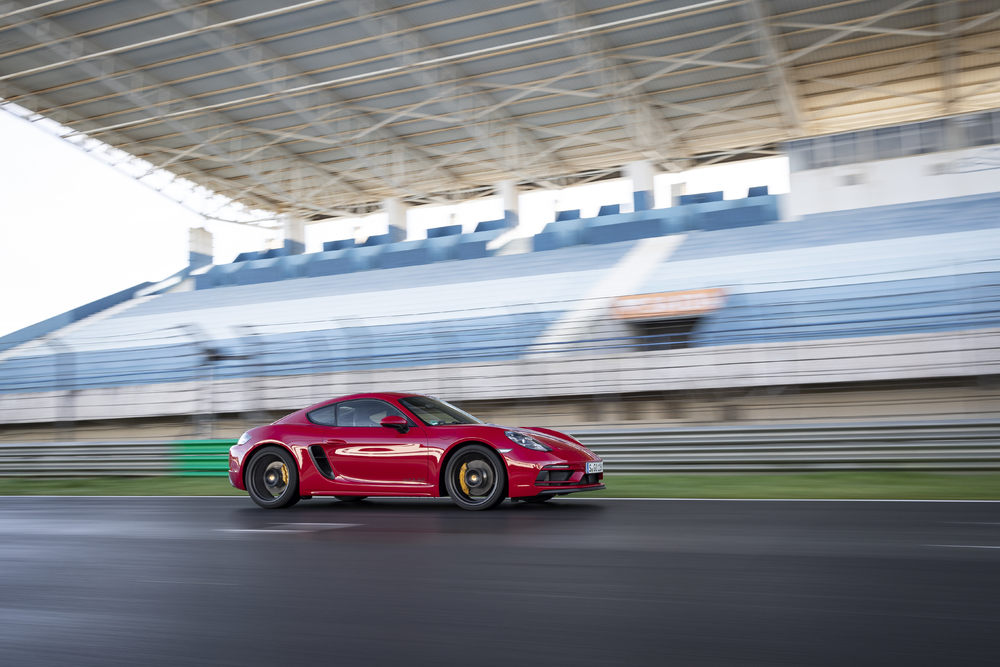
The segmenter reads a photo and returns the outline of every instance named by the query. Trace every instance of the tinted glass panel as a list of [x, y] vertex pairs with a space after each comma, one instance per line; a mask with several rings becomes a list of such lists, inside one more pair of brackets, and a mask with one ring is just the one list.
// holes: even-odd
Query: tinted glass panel
[[411, 410], [427, 425], [433, 426], [482, 423], [480, 420], [443, 401], [423, 396], [413, 396], [401, 399], [402, 403]]
[[405, 418], [402, 412], [384, 401], [373, 399], [358, 399], [337, 404], [337, 427], [380, 427], [380, 423], [383, 418], [390, 415], [395, 415]]
[[989, 114], [982, 114], [968, 118], [966, 128], [967, 142], [969, 146], [976, 146], [987, 145], [993, 143], [992, 128], [991, 118]]
[[889, 127], [887, 128], [880, 128], [875, 130], [877, 159], [883, 159], [895, 158], [901, 156], [901, 145], [898, 127]]
[[856, 158], [858, 162], [866, 162], [874, 160], [876, 154], [874, 142], [875, 142], [873, 132], [869, 130], [863, 130], [855, 133], [855, 144]]
[[916, 155], [922, 153], [922, 138], [919, 124], [911, 124], [899, 127], [900, 131], [901, 154], [905, 156], [912, 155]]
[[920, 127], [922, 152], [927, 153], [938, 152], [944, 150], [944, 133], [943, 124], [939, 119], [922, 123], [918, 126]]
[[850, 164], [856, 162], [855, 143], [855, 138], [854, 134], [844, 134], [831, 137], [833, 147], [834, 161], [836, 165], [841, 165]]
[[812, 159], [813, 168], [825, 168], [833, 165], [833, 156], [831, 142], [829, 137], [818, 137], [813, 140], [813, 161]]
[[335, 404], [311, 411], [308, 415], [308, 418], [314, 423], [322, 425], [332, 426], [336, 426], [336, 411], [337, 405]]

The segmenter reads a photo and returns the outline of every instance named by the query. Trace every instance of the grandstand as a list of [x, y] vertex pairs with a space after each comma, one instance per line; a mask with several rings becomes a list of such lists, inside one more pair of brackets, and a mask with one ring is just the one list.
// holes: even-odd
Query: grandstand
[[[330, 396], [362, 390], [411, 390], [441, 395], [490, 420], [561, 426], [762, 424], [995, 418], [1000, 388], [1000, 110], [986, 79], [999, 68], [981, 52], [997, 35], [991, 3], [961, 2], [947, 34], [976, 41], [979, 58], [947, 65], [968, 75], [943, 87], [951, 102], [931, 105], [911, 90], [907, 102], [870, 98], [823, 126], [821, 109], [835, 108], [842, 94], [797, 96], [794, 90], [831, 80], [819, 71], [842, 66], [841, 77], [868, 76], [857, 60], [902, 57], [896, 51], [927, 44], [925, 32], [943, 19], [918, 1], [899, 9], [880, 3], [802, 3], [801, 12], [750, 2], [599, 4], [557, 25], [561, 31], [502, 53], [471, 17], [453, 30], [481, 60], [432, 41], [463, 8], [452, 0], [382, 9], [402, 35], [422, 33], [411, 24], [434, 23], [395, 68], [369, 69], [349, 81], [349, 59], [398, 62], [370, 49], [389, 33], [375, 16], [376, 36], [328, 53], [306, 72], [308, 44], [289, 41], [314, 18], [343, 39], [356, 19], [316, 2], [317, 15], [251, 13], [246, 2], [240, 30], [215, 44], [211, 26], [175, 34], [163, 28], [135, 53], [97, 41], [116, 24], [107, 3], [66, 8], [62, 18], [25, 10], [18, 25], [54, 25], [51, 42], [22, 49], [42, 59], [30, 68], [18, 49], [0, 60], [7, 98], [270, 215], [285, 234], [283, 247], [217, 259], [207, 231], [192, 230], [190, 264], [162, 282], [140, 285], [0, 339], [0, 440], [27, 440], [233, 436], [249, 425]], [[654, 173], [780, 153], [791, 157], [791, 193], [776, 195], [756, 186], [737, 199], [679, 188], [669, 202], [654, 200]], [[562, 210], [538, 233], [527, 236], [519, 226], [518, 191], [624, 177], [632, 182], [633, 202], [605, 204], [594, 218]], [[405, 207], [499, 196], [506, 214], [463, 233], [460, 224], [432, 228], [425, 239], [408, 238]], [[608, 67], [649, 84], [678, 71], [694, 92], [681, 103], [666, 83], [631, 101], [656, 141], [647, 149], [617, 112], [594, 72]], [[328, 239], [322, 252], [304, 253], [304, 225], [374, 211], [387, 213], [388, 230], [364, 240]], [[96, 68], [104, 61], [116, 71], [148, 70], [144, 84], [174, 101], [155, 105], [128, 90], [102, 95]], [[286, 62], [288, 81], [278, 85], [257, 62], [238, 77], [231, 44], [259, 43], [269, 62]], [[699, 112], [722, 96], [747, 99], [759, 89], [768, 91], [768, 105]], [[664, 137], [663, 128], [692, 118], [714, 122], [686, 130], [703, 151]], [[674, 36], [715, 31], [716, 43], [660, 41], [650, 30], [657, 26]], [[544, 9], [517, 6], [505, 20], [545, 25]], [[644, 73], [600, 60], [595, 51], [626, 61], [642, 50]], [[886, 86], [921, 86], [921, 78], [855, 85], [884, 95]], [[582, 46], [572, 37], [586, 19], [602, 39]], [[315, 86], [319, 99], [303, 102], [281, 85]], [[565, 57], [581, 66], [562, 77], [551, 69]], [[726, 66], [752, 68], [746, 79], [720, 76]], [[398, 183], [381, 158], [401, 154]], [[813, 49], [806, 40], [817, 31], [838, 36]], [[452, 57], [480, 73], [474, 78], [441, 61]], [[457, 99], [473, 100], [485, 127], [466, 122], [476, 114]], [[773, 50], [783, 40], [800, 46], [786, 57]], [[308, 81], [331, 70], [344, 81]], [[515, 91], [495, 110], [497, 90]], [[153, 46], [177, 46], [173, 60]], [[82, 47], [75, 59], [58, 44]], [[407, 76], [427, 86], [401, 86]]]
[[[760, 392], [778, 389], [787, 396], [769, 397], [766, 412], [746, 408], [740, 419], [754, 421], [827, 421], [845, 418], [841, 402], [868, 394], [865, 418], [989, 416], [998, 393], [981, 379], [997, 371], [996, 332], [1000, 326], [1000, 197], [1000, 193], [921, 204], [900, 205], [708, 231], [696, 228], [635, 240], [573, 245], [555, 249], [320, 275], [301, 270], [343, 250], [215, 265], [164, 290], [137, 296], [37, 340], [10, 348], [0, 360], [0, 417], [19, 438], [34, 424], [56, 424], [67, 409], [75, 422], [116, 420], [142, 430], [182, 432], [191, 426], [170, 421], [199, 414], [206, 405], [229, 421], [228, 433], [265, 411], [280, 412], [330, 395], [364, 389], [398, 387], [446, 395], [500, 420], [512, 407], [558, 425], [595, 422], [713, 423], [726, 420], [704, 405], [678, 412], [677, 401], [699, 404], [718, 402], [699, 393], [726, 391], [724, 413], [732, 417], [737, 405], [761, 403]], [[724, 305], [708, 312], [630, 322], [614, 319], [609, 303], [620, 296], [724, 289]], [[203, 279], [231, 267], [264, 273], [264, 279], [227, 283]], [[603, 414], [608, 394], [633, 414]]]

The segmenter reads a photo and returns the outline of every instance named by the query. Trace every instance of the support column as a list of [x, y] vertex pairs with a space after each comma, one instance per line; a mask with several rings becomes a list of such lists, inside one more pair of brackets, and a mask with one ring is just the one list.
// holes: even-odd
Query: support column
[[504, 218], [508, 227], [512, 228], [518, 226], [519, 222], [519, 210], [518, 206], [519, 194], [516, 180], [506, 180], [500, 182], [495, 185], [495, 189], [497, 193], [502, 199], [504, 211]]
[[305, 251], [305, 222], [303, 218], [295, 216], [289, 215], [284, 217], [283, 237], [284, 235], [284, 247], [286, 255], [292, 255], [303, 254]]
[[194, 270], [212, 264], [214, 259], [213, 248], [213, 235], [204, 228], [191, 228], [189, 231], [189, 269]]
[[399, 198], [394, 197], [383, 200], [382, 206], [388, 217], [388, 231], [392, 242], [397, 242], [406, 240], [407, 234], [406, 213], [408, 206]]
[[671, 184], [671, 206], [680, 206], [681, 196], [687, 194], [686, 183], [675, 183]]
[[633, 188], [634, 211], [644, 211], [654, 208], [654, 198], [653, 183], [654, 169], [652, 163], [648, 161], [638, 161], [630, 163], [626, 166], [626, 176], [632, 180]]

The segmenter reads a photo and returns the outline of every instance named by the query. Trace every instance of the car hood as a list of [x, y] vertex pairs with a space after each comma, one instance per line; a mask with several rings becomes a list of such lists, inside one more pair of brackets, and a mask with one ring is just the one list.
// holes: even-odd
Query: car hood
[[[536, 427], [509, 427], [493, 424], [486, 424], [487, 427], [501, 431], [515, 431], [524, 433], [549, 446], [556, 452], [570, 460], [590, 460], [594, 461], [601, 460], [595, 453], [565, 434], [551, 429]], [[502, 438], [507, 438], [501, 433], [497, 434]]]

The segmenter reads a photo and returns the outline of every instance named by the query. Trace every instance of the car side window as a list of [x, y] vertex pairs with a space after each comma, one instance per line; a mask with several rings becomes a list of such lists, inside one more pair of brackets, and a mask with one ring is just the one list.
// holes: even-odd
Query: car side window
[[382, 419], [390, 415], [394, 415], [406, 418], [402, 412], [390, 404], [380, 400], [370, 399], [357, 399], [336, 404], [336, 425], [342, 427], [379, 427]]
[[316, 424], [327, 426], [336, 426], [336, 412], [338, 405], [336, 404], [332, 404], [312, 411], [308, 413], [309, 420]]

